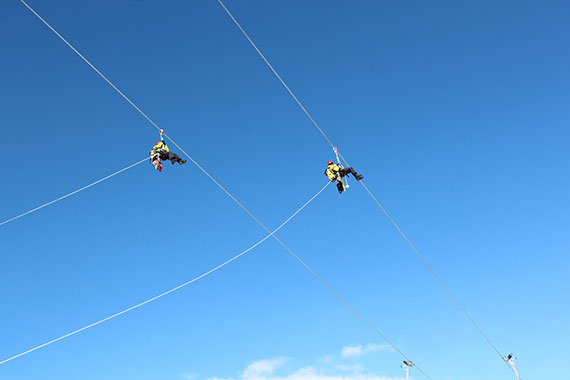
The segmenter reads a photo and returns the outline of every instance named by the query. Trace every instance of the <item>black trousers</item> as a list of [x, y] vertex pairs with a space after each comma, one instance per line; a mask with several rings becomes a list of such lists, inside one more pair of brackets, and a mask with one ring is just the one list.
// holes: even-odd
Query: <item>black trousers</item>
[[339, 171], [339, 175], [342, 177], [347, 176], [349, 173], [352, 174], [356, 179], [357, 173], [352, 167], [349, 167], [342, 169]]
[[161, 152], [160, 155], [160, 159], [164, 161], [166, 160], [170, 160], [173, 163], [178, 163], [182, 161], [182, 160], [177, 154], [170, 152]]

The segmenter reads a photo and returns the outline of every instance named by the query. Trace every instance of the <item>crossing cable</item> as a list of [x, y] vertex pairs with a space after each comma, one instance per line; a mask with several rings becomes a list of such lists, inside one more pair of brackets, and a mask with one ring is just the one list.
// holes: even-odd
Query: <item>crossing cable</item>
[[[416, 248], [398, 225], [367, 187], [362, 180], [359, 181], [378, 206], [398, 231], [429, 270], [443, 287], [460, 309], [471, 322], [492, 348], [504, 362], [503, 356], [492, 342], [470, 315], [441, 279]], [[217, 0], [231, 19], [250, 43], [280, 82], [306, 115], [333, 149], [336, 147], [330, 139], [314, 119], [297, 97], [271, 64], [226, 6], [222, 0]], [[339, 152], [341, 158], [347, 166], [350, 166], [348, 162]], [[509, 368], [508, 364], [505, 362]]]
[[205, 277], [232, 262], [254, 249], [282, 228], [298, 214], [318, 196], [319, 196], [331, 182], [327, 182], [327, 184], [298, 209], [278, 227], [267, 235], [262, 239], [244, 251], [195, 278], [149, 299], [121, 311], [98, 321], [71, 332], [52, 340], [4, 360], [0, 361], [0, 365], [4, 364], [15, 359], [52, 344], [93, 327], [115, 318], [156, 300], [185, 287]]
[[62, 200], [80, 192], [89, 188], [121, 173], [148, 160], [148, 157], [142, 160], [135, 163], [116, 172], [98, 180], [92, 183], [74, 191], [42, 205], [14, 217], [10, 219], [0, 222], [0, 226], [4, 225], [20, 218], [27, 215], [37, 211], [43, 208], [58, 202]]
[[[382, 338], [407, 360], [411, 360], [406, 356], [389, 340], [345, 299], [337, 292], [321, 277], [275, 235], [256, 217], [225, 188], [196, 161], [186, 152], [170, 137], [165, 132], [164, 136], [178, 148], [183, 153], [207, 176], [223, 191], [241, 208], [277, 241], [281, 245], [292, 255], [308, 270], [328, 288], [348, 307], [362, 320], [368, 325]], [[23, 0], [20, 0], [28, 9], [62, 40], [119, 94], [148, 121], [158, 130], [162, 129], [151, 119], [122, 92], [103, 74], [46, 21]], [[416, 365], [415, 367], [427, 378], [431, 379], [423, 370]]]

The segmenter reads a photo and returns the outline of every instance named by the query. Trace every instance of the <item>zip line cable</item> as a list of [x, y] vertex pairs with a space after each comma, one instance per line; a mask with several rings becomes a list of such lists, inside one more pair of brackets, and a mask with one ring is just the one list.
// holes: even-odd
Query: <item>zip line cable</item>
[[[223, 191], [243, 210], [253, 219], [293, 256], [308, 270], [330, 290], [348, 307], [362, 320], [367, 324], [382, 338], [407, 360], [410, 360], [375, 327], [366, 319], [322, 278], [312, 269], [308, 265], [277, 237], [256, 217], [240, 202], [211, 175], [170, 137], [164, 132], [164, 136], [178, 148], [183, 153], [207, 176]], [[88, 60], [77, 50], [60, 34], [23, 0], [20, 0], [27, 8], [63, 41], [118, 93], [160, 132], [161, 128], [138, 107], [103, 74]], [[416, 367], [427, 379], [432, 380], [427, 374], [416, 365]]]
[[361, 183], [369, 194], [389, 220], [394, 226], [409, 245], [422, 261], [432, 274], [453, 300], [456, 304], [476, 328], [479, 332], [493, 349], [496, 353], [500, 355], [500, 353], [498, 350], [488, 337], [482, 330], [450, 290], [436, 273], [432, 267], [428, 263], [409, 239], [376, 198], [364, 183]]
[[[460, 309], [471, 322], [487, 342], [503, 361], [503, 356], [462, 305], [428, 263], [390, 215], [364, 183], [363, 180], [359, 181], [378, 206], [398, 231], [429, 270], [443, 287]], [[327, 135], [310, 114], [290, 88], [281, 77], [265, 56], [253, 41], [241, 25], [225, 5], [222, 0], [217, 0], [218, 2], [263, 60], [306, 115], [334, 150], [335, 146]], [[347, 161], [339, 152], [341, 158], [347, 166], [350, 166]]]
[[[100, 71], [57, 31], [31, 7], [23, 0], [19, 0], [56, 35], [69, 47], [103, 79], [140, 114], [159, 131], [162, 129], [147, 115], [129, 98], [114, 84]], [[197, 167], [207, 176], [249, 215], [257, 222], [261, 225], [261, 222], [227, 190], [212, 176], [196, 161], [186, 152], [171, 138], [164, 132], [164, 136], [189, 158], [193, 164]]]
[[332, 142], [320, 127], [307, 110], [289, 87], [259, 49], [232, 14], [221, 0], [217, 0], [224, 9], [229, 16], [254, 48], [258, 53], [274, 74], [303, 111], [312, 122], [329, 144], [334, 148], [334, 144]]
[[81, 188], [74, 191], [68, 194], [37, 207], [19, 215], [7, 220], [0, 222], [0, 226], [4, 225], [20, 218], [27, 215], [37, 211], [43, 208], [58, 202], [64, 199], [80, 192], [119, 174], [129, 169], [142, 163], [143, 162], [149, 160], [146, 158], [133, 164], [116, 172], [94, 182]]
[[282, 224], [259, 241], [244, 251], [197, 277], [149, 299], [110, 316], [71, 332], [21, 353], [13, 356], [2, 361], [0, 361], [0, 365], [4, 364], [15, 359], [52, 344], [93, 327], [115, 318], [165, 296], [189, 285], [205, 277], [232, 262], [254, 249], [282, 228], [306, 207], [310, 203], [318, 196], [319, 196], [330, 183], [328, 181], [327, 184], [298, 209], [287, 219]]

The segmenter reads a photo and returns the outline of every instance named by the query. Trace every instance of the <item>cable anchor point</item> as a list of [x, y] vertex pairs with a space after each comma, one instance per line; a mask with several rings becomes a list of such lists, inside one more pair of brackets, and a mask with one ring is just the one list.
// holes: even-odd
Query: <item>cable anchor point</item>
[[408, 360], [404, 360], [403, 363], [405, 364], [401, 366], [401, 367], [405, 369], [406, 373], [406, 380], [409, 380], [409, 371], [412, 366], [414, 366], [414, 364], [413, 362]]
[[512, 367], [513, 370], [516, 376], [516, 380], [520, 380], [520, 378], [514, 361], [518, 358], [514, 357], [512, 353], [511, 353], [504, 357], [503, 356], [503, 360]]

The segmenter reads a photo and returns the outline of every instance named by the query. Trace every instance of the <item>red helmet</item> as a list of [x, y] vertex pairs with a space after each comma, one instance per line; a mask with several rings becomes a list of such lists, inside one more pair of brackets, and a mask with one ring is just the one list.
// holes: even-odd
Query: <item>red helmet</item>
[[330, 159], [327, 163], [327, 165], [331, 165], [335, 163], [331, 160]]
[[159, 141], [154, 144], [157, 145], [161, 143], [161, 141]]

